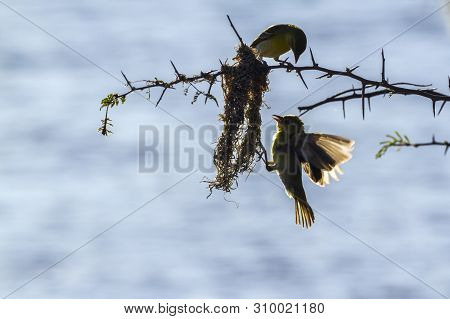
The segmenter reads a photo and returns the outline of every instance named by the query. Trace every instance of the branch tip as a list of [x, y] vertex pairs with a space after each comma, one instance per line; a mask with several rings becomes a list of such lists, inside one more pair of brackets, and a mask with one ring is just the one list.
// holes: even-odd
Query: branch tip
[[382, 47], [381, 57], [382, 55], [382, 81], [383, 83], [386, 82], [385, 73], [385, 59], [384, 50]]
[[362, 115], [364, 121], [365, 118], [365, 91], [366, 85], [364, 84], [363, 83], [361, 91], [362, 107]]
[[177, 77], [178, 78], [180, 79], [181, 77], [181, 75], [174, 64], [172, 60], [170, 60], [170, 62], [174, 70]]
[[345, 103], [345, 102], [346, 101], [342, 100], [342, 107], [343, 117], [345, 120], [346, 116]]
[[130, 89], [134, 89], [134, 88], [131, 83], [126, 76], [122, 70], [121, 69], [121, 73], [124, 78], [126, 82], [126, 84], [129, 88], [130, 86]]
[[241, 37], [235, 27], [231, 20], [230, 16], [228, 14], [226, 15], [229, 22], [232, 28], [239, 40], [241, 45], [245, 45]]

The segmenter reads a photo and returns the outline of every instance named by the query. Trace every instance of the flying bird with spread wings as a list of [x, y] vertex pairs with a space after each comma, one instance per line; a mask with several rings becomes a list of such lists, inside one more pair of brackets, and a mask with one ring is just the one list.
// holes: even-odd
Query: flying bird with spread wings
[[353, 149], [354, 141], [343, 137], [333, 135], [316, 133], [306, 133], [304, 129], [304, 124], [297, 116], [293, 115], [284, 116], [272, 115], [277, 125], [277, 131], [274, 136], [272, 146], [272, 162], [266, 162], [266, 168], [270, 171], [276, 170], [285, 188], [287, 195], [295, 200], [295, 222], [307, 228], [311, 227], [315, 220], [314, 213], [308, 202], [302, 182], [302, 168], [312, 181], [316, 184], [323, 187], [330, 182], [330, 177], [338, 181], [338, 174], [343, 174], [339, 166], [349, 160]]

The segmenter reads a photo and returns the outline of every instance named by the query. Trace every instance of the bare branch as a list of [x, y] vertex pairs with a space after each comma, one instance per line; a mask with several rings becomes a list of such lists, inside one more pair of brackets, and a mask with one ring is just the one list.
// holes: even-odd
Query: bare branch
[[[385, 78], [385, 62], [384, 51], [382, 51], [382, 59], [383, 63], [382, 70], [382, 81], [371, 80], [355, 74], [353, 72], [357, 67], [351, 69], [347, 68], [344, 72], [318, 66], [314, 60], [313, 66], [297, 67], [289, 64], [288, 62], [282, 65], [270, 66], [271, 70], [281, 68], [290, 68], [298, 72], [312, 70], [324, 73], [316, 78], [330, 78], [334, 76], [342, 76], [352, 79], [361, 83], [362, 89], [344, 91], [324, 100], [308, 106], [300, 106], [299, 109], [302, 115], [315, 108], [328, 103], [359, 98], [361, 98], [362, 103], [363, 119], [365, 102], [362, 96], [368, 98], [376, 96], [388, 94], [392, 95], [396, 94], [401, 95], [411, 95], [420, 96], [431, 100], [433, 107], [433, 114], [436, 115], [436, 102], [441, 101], [443, 102], [439, 111], [441, 111], [447, 101], [450, 101], [450, 96], [439, 92], [428, 84], [416, 84], [408, 82], [403, 82], [389, 83]], [[341, 98], [344, 93], [348, 93], [349, 91], [355, 93]], [[372, 93], [366, 93], [366, 88], [373, 88]], [[361, 91], [361, 94], [356, 94], [356, 91]]]
[[233, 24], [230, 17], [229, 16], [228, 14], [227, 17], [227, 18], [232, 28], [239, 40], [241, 45], [244, 45], [244, 43], [241, 36], [239, 34]]
[[[303, 115], [312, 110], [322, 105], [337, 102], [343, 102], [342, 109], [343, 107], [344, 119], [345, 117], [345, 102], [349, 100], [358, 99], [362, 99], [362, 93], [358, 93], [362, 91], [362, 88], [353, 88], [348, 90], [340, 92], [330, 97], [316, 103], [306, 106], [299, 107], [299, 109], [302, 113], [300, 114]], [[375, 91], [369, 92], [364, 92], [364, 97], [368, 99], [370, 106], [370, 98], [377, 96], [384, 95], [391, 95], [392, 93], [391, 91], [384, 89]]]
[[[110, 109], [124, 103], [129, 94], [140, 91], [150, 94], [153, 88], [160, 88], [162, 91], [155, 105], [159, 105], [168, 89], [174, 89], [179, 85], [183, 86], [186, 95], [191, 87], [195, 90], [192, 104], [196, 102], [200, 96], [204, 96], [204, 103], [211, 99], [219, 106], [218, 100], [211, 93], [214, 85], [220, 81], [223, 95], [223, 113], [218, 117], [225, 125], [215, 147], [213, 161], [216, 168], [216, 178], [208, 183], [209, 188], [229, 192], [238, 186], [238, 175], [252, 172], [256, 162], [262, 160], [268, 165], [267, 153], [261, 142], [261, 106], [265, 104], [263, 98], [265, 93], [269, 91], [269, 73], [278, 70], [289, 72], [295, 72], [308, 90], [308, 86], [303, 76], [303, 72], [318, 72], [317, 79], [339, 77], [350, 79], [360, 84], [360, 86], [341, 91], [323, 100], [307, 106], [298, 107], [301, 116], [314, 109], [323, 105], [338, 102], [342, 103], [343, 116], [346, 117], [345, 103], [350, 100], [359, 99], [361, 103], [363, 120], [366, 114], [366, 99], [371, 112], [371, 98], [379, 96], [405, 95], [420, 96], [432, 102], [434, 116], [436, 116], [436, 103], [441, 102], [437, 115], [441, 113], [450, 97], [427, 84], [416, 84], [404, 81], [390, 83], [386, 75], [386, 61], [383, 49], [381, 53], [382, 61], [381, 80], [374, 80], [355, 74], [358, 66], [337, 70], [330, 68], [319, 66], [310, 47], [309, 51], [312, 65], [297, 66], [285, 60], [276, 60], [277, 64], [269, 65], [258, 57], [253, 49], [245, 44], [231, 20], [227, 14], [228, 22], [241, 43], [236, 49], [236, 55], [230, 63], [219, 60], [220, 64], [219, 68], [189, 76], [179, 72], [173, 61], [169, 61], [175, 73], [175, 78], [167, 81], [158, 79], [131, 82], [121, 70], [126, 83], [126, 92], [108, 94], [101, 102], [101, 110], [105, 109], [105, 116], [98, 130], [104, 135], [110, 134], [112, 125], [108, 113]], [[433, 138], [431, 143], [411, 143], [407, 136], [402, 136], [397, 131], [395, 136], [388, 135], [388, 140], [381, 143], [382, 147], [376, 156], [381, 157], [390, 147], [418, 147], [432, 145], [444, 146], [446, 154], [450, 146], [448, 141], [438, 142]]]
[[[313, 104], [299, 107], [300, 115], [303, 115], [319, 106], [335, 102], [344, 102], [354, 99], [360, 99], [362, 103], [362, 108], [363, 118], [365, 118], [365, 100], [367, 97], [369, 110], [371, 110], [370, 99], [372, 97], [388, 95], [409, 95], [420, 96], [430, 100], [433, 105], [433, 114], [436, 115], [436, 102], [442, 102], [437, 115], [441, 113], [447, 101], [450, 101], [450, 96], [439, 92], [432, 88], [430, 84], [417, 84], [404, 81], [389, 83], [385, 77], [385, 58], [384, 51], [382, 51], [382, 77], [381, 81], [372, 80], [358, 75], [354, 73], [358, 66], [341, 71], [319, 66], [314, 57], [312, 50], [310, 48], [310, 53], [312, 62], [312, 66], [296, 66], [286, 60], [280, 61], [275, 65], [267, 65], [268, 71], [281, 70], [288, 72], [295, 71], [307, 89], [308, 87], [302, 73], [306, 71], [313, 71], [323, 73], [318, 78], [344, 77], [349, 78], [361, 83], [361, 88], [346, 90]], [[209, 100], [213, 100], [218, 106], [218, 100], [211, 93], [212, 88], [223, 74], [223, 70], [213, 70], [206, 72], [201, 71], [199, 75], [187, 76], [179, 72], [174, 63], [170, 61], [175, 72], [176, 78], [168, 82], [158, 79], [146, 81], [145, 85], [135, 87], [122, 72], [129, 88], [127, 92], [120, 94], [115, 94], [117, 98], [121, 99], [136, 91], [149, 91], [153, 88], [160, 87], [164, 89], [157, 103], [158, 105], [169, 87], [172, 89], [179, 84], [188, 84], [196, 89], [197, 97], [202, 94], [205, 98], [205, 103]], [[198, 88], [194, 84], [207, 83], [208, 87], [203, 90]], [[221, 62], [221, 67], [227, 66], [227, 61]], [[230, 18], [230, 24], [235, 30]], [[345, 104], [343, 110], [345, 117]], [[236, 30], [236, 36], [240, 37]]]

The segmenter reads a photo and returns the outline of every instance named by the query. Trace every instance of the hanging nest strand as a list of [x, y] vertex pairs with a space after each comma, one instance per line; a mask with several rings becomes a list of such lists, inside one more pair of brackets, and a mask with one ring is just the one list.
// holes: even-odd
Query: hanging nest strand
[[267, 65], [257, 58], [253, 49], [242, 43], [237, 50], [237, 55], [232, 59], [236, 62], [232, 65], [223, 64], [221, 68], [222, 78], [222, 88], [224, 96], [224, 112], [218, 116], [224, 124], [223, 130], [217, 142], [213, 159], [216, 170], [216, 175], [213, 181], [208, 181], [208, 186], [211, 192], [216, 189], [226, 192], [231, 192], [237, 184], [238, 174], [252, 171], [257, 161], [261, 159], [263, 148], [261, 141], [261, 117], [260, 110], [263, 103], [263, 97], [269, 88], [268, 74], [270, 70]]

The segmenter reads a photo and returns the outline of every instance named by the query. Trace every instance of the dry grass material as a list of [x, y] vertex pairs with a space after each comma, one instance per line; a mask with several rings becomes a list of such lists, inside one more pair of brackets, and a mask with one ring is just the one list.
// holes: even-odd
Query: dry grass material
[[217, 171], [214, 180], [208, 182], [210, 190], [216, 189], [229, 192], [237, 185], [237, 178], [240, 173], [251, 172], [257, 160], [261, 158], [262, 151], [261, 134], [261, 119], [260, 110], [263, 103], [263, 97], [269, 88], [268, 76], [269, 72], [268, 66], [256, 57], [254, 51], [246, 45], [240, 45], [237, 50], [233, 65], [224, 64], [221, 69], [222, 75], [222, 88], [224, 96], [224, 112], [218, 116], [224, 122], [224, 127], [215, 149], [213, 161]]

